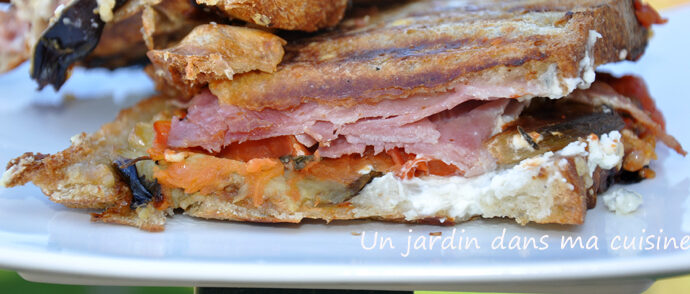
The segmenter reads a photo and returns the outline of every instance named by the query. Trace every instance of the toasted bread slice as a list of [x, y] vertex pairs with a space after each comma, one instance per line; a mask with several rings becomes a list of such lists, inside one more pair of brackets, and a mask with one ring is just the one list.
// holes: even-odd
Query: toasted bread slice
[[[142, 153], [141, 149], [131, 153], [127, 151], [130, 147], [129, 137], [131, 132], [135, 130], [138, 123], [149, 121], [159, 112], [165, 113], [166, 109], [171, 109], [170, 102], [162, 97], [155, 97], [140, 103], [135, 107], [122, 111], [116, 120], [103, 126], [100, 130], [88, 136], [84, 132], [71, 138], [72, 146], [61, 152], [53, 155], [26, 153], [8, 163], [8, 171], [2, 180], [3, 185], [10, 187], [24, 184], [30, 181], [34, 182], [53, 201], [69, 207], [80, 208], [106, 209], [131, 200], [132, 195], [127, 184], [118, 177], [111, 166], [114, 159], [119, 156], [134, 156]], [[146, 230], [155, 230], [160, 227], [161, 221], [155, 219], [131, 218], [139, 223], [131, 223]]]
[[298, 30], [311, 32], [323, 28], [335, 26], [342, 19], [348, 4], [348, 0], [235, 0], [197, 0], [197, 3], [219, 8], [232, 18], [237, 18], [247, 22], [266, 27], [289, 30]]
[[374, 103], [383, 99], [398, 99], [421, 93], [443, 92], [453, 88], [462, 89], [479, 99], [490, 97], [563, 97], [578, 87], [587, 87], [594, 79], [594, 68], [598, 65], [626, 59], [635, 60], [642, 54], [647, 42], [648, 30], [637, 22], [632, 0], [600, 0], [596, 1], [470, 1], [459, 4], [452, 1], [417, 1], [384, 9], [358, 13], [342, 22], [333, 32], [289, 41], [284, 59], [275, 73], [251, 72], [234, 76], [232, 80], [218, 79], [209, 83], [211, 91], [225, 103], [252, 109], [272, 108], [286, 109], [308, 101], [339, 105], [352, 105], [360, 103]]
[[146, 54], [154, 66], [154, 70], [158, 73], [151, 76], [162, 78], [172, 85], [181, 85], [177, 90], [197, 92], [201, 86], [205, 85], [211, 80], [224, 79], [231, 80], [235, 74], [258, 70], [269, 73], [274, 72], [284, 56], [283, 46], [286, 42], [275, 35], [259, 30], [248, 28], [219, 24], [199, 25], [174, 47], [150, 51]]

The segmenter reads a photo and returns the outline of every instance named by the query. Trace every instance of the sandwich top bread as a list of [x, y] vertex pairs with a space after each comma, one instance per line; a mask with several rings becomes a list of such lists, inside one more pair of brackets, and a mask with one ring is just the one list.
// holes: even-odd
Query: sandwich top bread
[[51, 0], [47, 1], [27, 0], [12, 0], [9, 9], [0, 11], [0, 73], [11, 70], [29, 58], [32, 63], [32, 76], [39, 84], [40, 89], [49, 84], [59, 89], [68, 77], [69, 69], [76, 64], [84, 66], [113, 68], [145, 62], [147, 49], [166, 48], [178, 42], [196, 26], [210, 22], [253, 26], [266, 30], [294, 30], [310, 32], [336, 25], [343, 17], [348, 4], [347, 0], [286, 0], [276, 1], [254, 0], [233, 0], [223, 1], [201, 0], [197, 1], [181, 0], [98, 0]]
[[166, 218], [181, 209], [185, 214], [205, 218], [263, 222], [298, 222], [306, 218], [327, 220], [368, 218], [384, 220], [447, 224], [477, 217], [507, 217], [523, 223], [581, 224], [587, 209], [596, 205], [596, 196], [615, 182], [654, 177], [647, 164], [654, 158], [657, 139], [682, 154], [686, 152], [665, 130], [663, 119], [640, 78], [595, 74], [596, 65], [642, 56], [651, 24], [639, 20], [638, 2], [623, 0], [594, 1], [559, 1], [471, 2], [422, 1], [354, 9], [335, 29], [315, 35], [284, 35], [280, 38], [264, 31], [221, 24], [199, 25], [176, 46], [147, 52], [153, 64], [148, 70], [164, 94], [141, 102], [92, 135], [75, 135], [70, 148], [53, 155], [27, 153], [10, 162], [1, 182], [8, 187], [34, 182], [54, 201], [73, 207], [103, 209], [93, 220], [133, 225], [147, 230], [162, 230]]

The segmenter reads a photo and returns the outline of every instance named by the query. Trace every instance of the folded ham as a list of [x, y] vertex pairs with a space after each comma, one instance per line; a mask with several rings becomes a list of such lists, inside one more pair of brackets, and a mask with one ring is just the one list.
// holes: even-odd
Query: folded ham
[[[363, 154], [369, 146], [377, 153], [400, 148], [407, 153], [430, 159], [440, 160], [455, 167], [464, 176], [476, 176], [496, 168], [496, 162], [484, 144], [491, 136], [501, 131], [501, 127], [519, 116], [525, 104], [510, 98], [493, 98], [488, 95], [481, 100], [477, 99], [476, 91], [471, 95], [465, 90], [459, 88], [448, 92], [434, 95], [422, 94], [405, 99], [385, 100], [375, 104], [360, 104], [349, 107], [308, 102], [287, 110], [264, 109], [256, 110], [221, 103], [218, 98], [206, 90], [193, 98], [184, 118], [173, 118], [167, 144], [171, 147], [180, 148], [200, 147], [216, 154], [229, 144], [289, 135], [293, 136], [306, 147], [316, 147], [321, 157], [336, 158], [349, 154]], [[567, 98], [582, 103], [596, 105], [605, 104], [624, 113], [628, 113], [667, 145], [682, 154], [686, 153], [677, 141], [663, 130], [663, 118], [659, 115], [658, 122], [649, 117], [655, 112], [651, 108], [645, 112], [633, 104], [642, 100], [638, 97], [630, 99], [619, 94], [606, 82], [596, 81], [590, 89], [576, 91]]]
[[[311, 102], [286, 111], [280, 111], [266, 108], [260, 111], [245, 109], [234, 105], [219, 104], [218, 99], [208, 91], [204, 91], [193, 99], [184, 119], [173, 119], [167, 145], [178, 148], [199, 147], [216, 153], [229, 144], [293, 134], [303, 145], [312, 146], [318, 142], [319, 154], [323, 157], [336, 158], [346, 154], [362, 154], [369, 145], [378, 153], [395, 148], [403, 148], [406, 152], [441, 160], [456, 167], [467, 176], [477, 175], [495, 167], [489, 153], [482, 146], [482, 142], [489, 138], [500, 127], [498, 123], [517, 117], [523, 105], [512, 99], [499, 99], [491, 101], [468, 101], [471, 97], [455, 91], [434, 96], [422, 95], [400, 100], [385, 100], [376, 104], [362, 104], [351, 107], [337, 107]], [[508, 118], [498, 119], [501, 115]]]

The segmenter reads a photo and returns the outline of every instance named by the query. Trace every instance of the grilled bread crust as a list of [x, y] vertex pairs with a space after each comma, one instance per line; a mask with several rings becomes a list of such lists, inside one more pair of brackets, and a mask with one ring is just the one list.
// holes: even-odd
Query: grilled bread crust
[[[28, 152], [9, 162], [1, 183], [7, 187], [23, 185], [31, 181], [56, 203], [75, 208], [106, 209], [131, 202], [132, 195], [128, 185], [120, 179], [111, 165], [117, 157], [145, 155], [145, 149], [138, 149], [127, 140], [137, 123], [147, 121], [165, 114], [167, 110], [173, 109], [170, 100], [162, 97], [155, 97], [145, 100], [132, 108], [123, 110], [113, 122], [106, 124], [93, 134], [89, 135], [82, 133], [71, 138], [72, 145], [65, 150], [52, 155]], [[160, 219], [141, 219], [127, 212], [117, 217], [130, 220], [131, 224], [147, 230], [161, 229]]]
[[218, 7], [232, 18], [237, 18], [255, 24], [266, 27], [290, 30], [298, 30], [312, 32], [322, 28], [331, 27], [335, 25], [342, 19], [348, 4], [347, 0], [241, 0], [197, 0], [197, 3]]
[[[284, 40], [272, 34], [260, 30], [220, 24], [199, 25], [174, 47], [164, 49], [150, 50], [147, 54], [155, 72], [151, 77], [164, 79], [165, 83], [176, 86], [176, 90], [193, 93], [199, 91], [209, 80], [224, 79], [230, 80], [237, 74], [255, 70], [271, 73], [275, 71], [278, 63], [282, 60], [284, 53], [283, 48]], [[161, 88], [161, 92], [167, 89]]]
[[[328, 104], [351, 105], [359, 103], [374, 103], [383, 99], [401, 99], [417, 93], [445, 92], [450, 88], [464, 85], [477, 86], [513, 87], [512, 97], [549, 96], [555, 98], [565, 96], [574, 88], [568, 79], [586, 79], [588, 65], [594, 66], [624, 59], [634, 60], [640, 57], [647, 43], [648, 31], [637, 22], [632, 0], [601, 0], [590, 1], [467, 1], [460, 5], [451, 1], [418, 1], [379, 11], [373, 10], [344, 20], [335, 31], [304, 39], [290, 40], [283, 61], [275, 73], [252, 72], [234, 77], [232, 81], [222, 79], [210, 82], [210, 89], [222, 102], [254, 109], [270, 108], [286, 109], [310, 100]], [[586, 87], [590, 81], [582, 81], [579, 86]], [[592, 45], [592, 37], [601, 36]]]

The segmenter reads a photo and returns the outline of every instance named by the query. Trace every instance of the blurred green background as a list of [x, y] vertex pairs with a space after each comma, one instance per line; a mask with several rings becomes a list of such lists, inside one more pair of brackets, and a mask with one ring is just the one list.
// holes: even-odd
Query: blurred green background
[[[169, 294], [193, 294], [193, 288], [168, 287], [125, 287], [91, 286], [59, 285], [52, 284], [34, 283], [23, 280], [17, 273], [10, 271], [0, 270], [0, 293], [15, 293], [30, 294], [39, 293], [62, 294], [140, 294]], [[645, 294], [651, 294], [690, 293], [690, 275], [681, 277], [665, 279], [657, 281]], [[452, 292], [438, 292], [418, 291], [414, 294], [446, 294]]]

